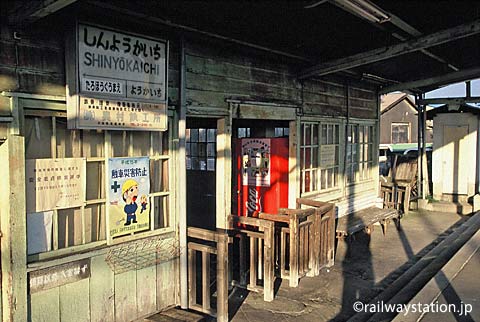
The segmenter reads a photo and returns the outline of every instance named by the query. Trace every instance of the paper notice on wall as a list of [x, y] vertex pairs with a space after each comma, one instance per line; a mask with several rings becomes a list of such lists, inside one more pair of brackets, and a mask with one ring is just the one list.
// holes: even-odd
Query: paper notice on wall
[[336, 165], [336, 156], [335, 154], [336, 150], [336, 146], [334, 145], [322, 145], [320, 149], [320, 165], [322, 168], [326, 168], [331, 167]]
[[27, 251], [28, 255], [46, 252], [51, 250], [53, 211], [48, 211], [44, 212], [28, 213], [27, 216]]
[[65, 158], [61, 159], [32, 159], [26, 160], [26, 183], [27, 205], [27, 213], [46, 211], [55, 209], [79, 207], [84, 204], [85, 200], [86, 170], [86, 162], [85, 158]]

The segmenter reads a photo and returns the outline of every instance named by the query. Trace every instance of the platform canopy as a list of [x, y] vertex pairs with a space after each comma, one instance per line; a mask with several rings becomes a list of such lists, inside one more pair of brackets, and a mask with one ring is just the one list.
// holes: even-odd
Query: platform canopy
[[115, 13], [136, 18], [139, 23], [163, 24], [177, 31], [200, 34], [206, 37], [217, 38], [254, 47], [261, 50], [277, 52], [297, 61], [299, 79], [307, 79], [338, 75], [348, 76], [378, 83], [384, 93], [400, 90], [421, 93], [449, 84], [480, 77], [480, 1], [451, 1], [425, 0], [419, 1], [375, 0], [243, 1], [212, 1], [150, 0], [138, 1], [120, 0], [116, 1], [64, 0], [18, 1], [1, 1], [11, 25], [24, 26], [50, 17], [51, 21], [66, 12], [93, 11], [100, 13]]

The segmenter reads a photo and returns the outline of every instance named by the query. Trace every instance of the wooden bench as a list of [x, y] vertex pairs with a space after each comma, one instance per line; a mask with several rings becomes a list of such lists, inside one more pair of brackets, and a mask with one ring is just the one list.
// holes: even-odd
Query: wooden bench
[[396, 221], [397, 226], [399, 226], [400, 216], [399, 212], [395, 209], [382, 209], [375, 207], [371, 207], [340, 217], [337, 221], [336, 234], [337, 238], [344, 238], [348, 236], [351, 236], [357, 232], [364, 230], [369, 234], [373, 231], [373, 226], [376, 222], [382, 225], [384, 236], [386, 233], [388, 224], [392, 219]]

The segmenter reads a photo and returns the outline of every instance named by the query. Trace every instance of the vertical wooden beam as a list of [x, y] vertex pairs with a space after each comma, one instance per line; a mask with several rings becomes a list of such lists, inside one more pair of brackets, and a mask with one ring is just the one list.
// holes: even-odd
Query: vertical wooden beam
[[207, 252], [203, 251], [202, 254], [202, 304], [203, 310], [208, 311], [206, 310], [211, 311], [210, 300], [210, 254]]
[[231, 213], [231, 171], [232, 167], [231, 150], [231, 131], [232, 123], [231, 112], [229, 116], [222, 118], [217, 121], [217, 153], [216, 184], [216, 228], [228, 229], [228, 217]]
[[[111, 133], [105, 129], [104, 134], [104, 166], [105, 186], [109, 188], [108, 181], [109, 176], [110, 178], [109, 159], [112, 155], [111, 142]], [[106, 228], [106, 236], [107, 244], [111, 244], [113, 239], [110, 233], [110, 208], [107, 203], [105, 208]], [[108, 195], [108, 190], [104, 192]]]
[[242, 285], [246, 285], [246, 240], [247, 236], [243, 233], [242, 232], [239, 236], [239, 259], [240, 279], [240, 284]]
[[10, 111], [12, 115], [13, 119], [9, 126], [9, 134], [14, 135], [20, 135], [20, 123], [21, 125], [20, 116], [20, 109], [19, 98], [15, 96], [11, 96], [13, 97], [10, 97]]
[[24, 138], [14, 135], [10, 135], [4, 144], [0, 145], [0, 160], [2, 165], [0, 168], [0, 176], [4, 179], [3, 193], [6, 198], [0, 198], [0, 227], [2, 235], [0, 244], [1, 256], [1, 281], [2, 303], [2, 321], [8, 322], [27, 321], [27, 284], [28, 282], [26, 270], [27, 253], [26, 236], [26, 219], [25, 172], [25, 161]]
[[189, 248], [188, 253], [188, 307], [196, 305], [197, 301], [196, 300], [196, 251]]
[[257, 252], [258, 247], [257, 244], [257, 238], [253, 236], [250, 236], [250, 273], [249, 280], [250, 278], [249, 286], [253, 288], [255, 288], [257, 284], [257, 263], [258, 259]]
[[334, 265], [335, 255], [335, 240], [336, 236], [335, 225], [335, 218], [336, 216], [335, 211], [335, 206], [333, 206], [331, 210], [328, 213], [329, 218], [327, 224], [328, 224], [327, 235], [325, 238], [328, 238], [329, 241], [328, 246], [328, 253], [329, 257], [327, 263], [327, 267], [330, 267]]
[[178, 126], [178, 147], [176, 165], [176, 208], [178, 221], [179, 239], [179, 245], [181, 250], [180, 257], [180, 304], [182, 309], [188, 308], [188, 292], [187, 283], [188, 279], [187, 268], [188, 263], [186, 251], [187, 247], [186, 190], [186, 101], [186, 62], [185, 41], [182, 35], [180, 42], [180, 48], [179, 99], [179, 103], [177, 108]]
[[288, 208], [296, 208], [296, 198], [300, 196], [300, 180], [299, 161], [297, 164], [297, 160], [299, 160], [300, 154], [299, 146], [300, 130], [300, 120], [299, 116], [295, 121], [289, 121], [289, 160], [288, 165], [289, 169], [288, 188]]
[[299, 259], [298, 262], [298, 266], [299, 274], [303, 274], [305, 268], [304, 267], [304, 261], [305, 263], [304, 254], [304, 250], [305, 246], [304, 242], [305, 236], [305, 226], [301, 226], [300, 228], [299, 226], [299, 244], [298, 255]]
[[[422, 141], [421, 137], [422, 133], [422, 128], [424, 125], [422, 109], [422, 105], [418, 101], [420, 99], [425, 97], [421, 93], [421, 97], [417, 95], [417, 124], [418, 122], [417, 131], [417, 165], [418, 171], [417, 169], [418, 177], [417, 183], [418, 199], [424, 199], [423, 190], [423, 182], [422, 159]], [[404, 210], [408, 211], [409, 205], [404, 203]]]
[[298, 250], [299, 244], [299, 240], [298, 236], [299, 232], [298, 225], [298, 215], [293, 213], [290, 217], [289, 227], [290, 231], [289, 237], [290, 239], [290, 256], [289, 260], [290, 264], [289, 273], [289, 287], [297, 287], [298, 285], [299, 271], [298, 273], [299, 267], [298, 263], [299, 255]]
[[228, 236], [225, 234], [218, 234], [217, 251], [217, 255], [218, 253], [217, 262], [217, 322], [228, 322]]
[[285, 228], [281, 228], [280, 231], [280, 274], [282, 279], [284, 278], [288, 278], [289, 274], [290, 273], [287, 274], [285, 266], [286, 266], [286, 239], [287, 241], [286, 234], [287, 234], [284, 229]]
[[426, 124], [427, 116], [426, 105], [423, 106], [422, 115], [423, 122], [422, 127], [422, 147], [423, 145], [422, 154], [422, 164], [423, 182], [422, 187], [423, 185], [423, 196], [424, 198], [429, 195], [430, 195], [429, 186], [429, 181], [428, 168], [426, 150]]
[[274, 262], [275, 258], [274, 253], [275, 248], [274, 223], [272, 222], [268, 222], [268, 227], [265, 228], [264, 233], [264, 301], [271, 302], [274, 298], [274, 283], [275, 279], [274, 272]]
[[257, 264], [258, 270], [257, 268], [258, 275], [258, 279], [263, 279], [263, 261], [264, 259], [263, 254], [263, 250], [264, 244], [262, 240], [262, 239], [259, 238], [258, 241], [258, 261], [257, 259], [258, 266]]

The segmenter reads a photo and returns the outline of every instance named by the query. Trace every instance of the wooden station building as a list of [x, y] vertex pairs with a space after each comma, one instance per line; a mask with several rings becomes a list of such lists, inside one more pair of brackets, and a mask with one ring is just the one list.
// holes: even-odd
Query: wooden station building
[[[282, 208], [296, 208], [297, 197], [335, 203], [338, 217], [372, 206], [378, 194], [379, 93], [405, 89], [417, 95], [446, 84], [480, 76], [479, 52], [480, 8], [477, 2], [451, 3], [431, 1], [414, 2], [350, 0], [252, 2], [212, 1], [81, 1], [70, 0], [10, 1], [0, 2], [0, 170], [2, 181], [0, 204], [1, 256], [1, 308], [2, 321], [131, 321], [177, 305], [188, 309], [187, 260], [187, 227], [197, 227], [216, 231], [230, 228], [228, 215]], [[262, 199], [258, 190], [242, 189], [249, 175], [262, 187], [278, 185], [282, 193]], [[284, 170], [278, 176], [275, 171], [277, 155]]]

